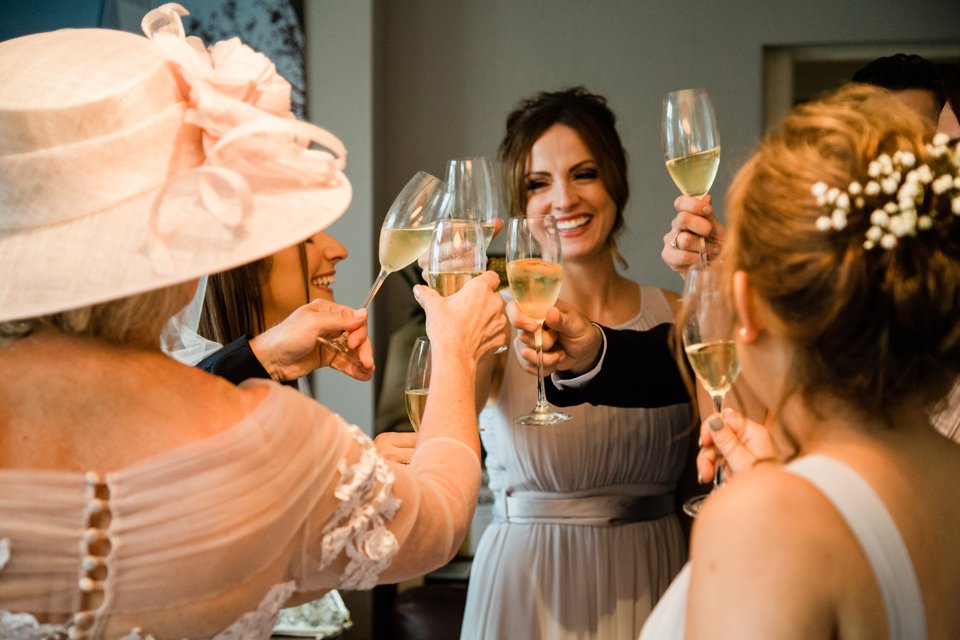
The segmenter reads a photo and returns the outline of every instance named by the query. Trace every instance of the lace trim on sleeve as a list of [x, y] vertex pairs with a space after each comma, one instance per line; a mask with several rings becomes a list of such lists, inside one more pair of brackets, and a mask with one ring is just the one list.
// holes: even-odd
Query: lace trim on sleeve
[[323, 557], [321, 569], [342, 553], [346, 553], [350, 560], [344, 570], [339, 586], [346, 589], [369, 589], [376, 585], [378, 576], [389, 564], [399, 549], [399, 543], [386, 524], [395, 514], [401, 502], [393, 493], [394, 475], [385, 461], [376, 451], [372, 441], [355, 426], [349, 425], [351, 436], [364, 447], [359, 460], [350, 466], [342, 459], [337, 467], [341, 477], [334, 495], [342, 502], [323, 529], [322, 549]]
[[7, 538], [2, 538], [0, 541], [0, 571], [2, 571], [8, 562], [10, 558], [10, 540]]

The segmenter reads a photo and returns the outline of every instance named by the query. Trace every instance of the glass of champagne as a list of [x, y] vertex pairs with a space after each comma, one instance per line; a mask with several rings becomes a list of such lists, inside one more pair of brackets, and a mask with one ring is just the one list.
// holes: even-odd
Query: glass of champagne
[[[739, 373], [739, 367], [734, 340], [735, 314], [722, 281], [722, 265], [716, 260], [708, 265], [693, 266], [688, 272], [683, 295], [683, 323], [681, 328], [684, 350], [698, 380], [711, 397], [716, 411], [721, 412], [723, 399]], [[684, 503], [684, 510], [688, 515], [695, 516], [706, 496], [697, 496]], [[722, 484], [722, 465], [719, 459], [715, 465], [714, 488]]]
[[428, 254], [427, 269], [423, 274], [430, 287], [444, 296], [452, 295], [458, 291], [470, 280], [481, 274], [485, 267], [486, 260], [483, 231], [479, 222], [473, 219], [444, 218], [436, 222]]
[[546, 400], [542, 359], [542, 328], [546, 313], [555, 303], [559, 295], [562, 279], [561, 241], [555, 218], [551, 215], [531, 217], [513, 217], [509, 219], [506, 240], [507, 276], [511, 293], [522, 311], [538, 322], [535, 341], [538, 362], [537, 371], [537, 403], [530, 413], [516, 418], [516, 424], [538, 426], [560, 423], [570, 419], [570, 415], [551, 409]]
[[431, 371], [431, 359], [429, 338], [420, 336], [416, 339], [409, 358], [405, 381], [405, 403], [408, 416], [415, 431], [419, 431], [421, 421], [427, 401]]
[[450, 200], [446, 208], [450, 217], [477, 220], [483, 229], [484, 251], [490, 243], [499, 217], [500, 203], [498, 184], [490, 157], [466, 157], [449, 160], [446, 167], [445, 180]]
[[[445, 190], [443, 181], [428, 173], [419, 170], [406, 184], [393, 201], [380, 230], [379, 251], [380, 271], [361, 306], [366, 309], [388, 275], [405, 267], [419, 258], [430, 244], [435, 223], [440, 213]], [[318, 336], [318, 341], [333, 348], [359, 364], [359, 359], [347, 345], [347, 331], [331, 340]]]
[[[707, 194], [717, 174], [720, 155], [720, 140], [714, 108], [706, 89], [685, 89], [668, 93], [662, 103], [661, 137], [663, 150], [668, 171], [675, 184], [684, 195], [702, 197]], [[707, 263], [706, 239], [701, 237], [700, 256], [701, 263]]]

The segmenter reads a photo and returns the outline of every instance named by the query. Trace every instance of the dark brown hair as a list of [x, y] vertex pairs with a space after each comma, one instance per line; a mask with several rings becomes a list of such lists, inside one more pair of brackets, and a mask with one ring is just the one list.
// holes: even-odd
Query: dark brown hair
[[507, 117], [506, 133], [498, 149], [510, 216], [525, 216], [527, 201], [526, 179], [527, 165], [532, 147], [545, 131], [557, 123], [568, 126], [578, 134], [593, 156], [599, 170], [599, 177], [616, 207], [616, 218], [607, 242], [617, 260], [626, 268], [626, 262], [618, 252], [616, 242], [624, 227], [624, 209], [629, 196], [626, 154], [615, 126], [616, 119], [603, 97], [589, 92], [581, 86], [554, 92], [541, 92], [522, 101]]
[[[263, 285], [269, 276], [273, 258], [269, 257], [223, 272], [209, 276], [198, 331], [200, 336], [225, 344], [244, 336], [255, 336], [266, 330], [263, 300]], [[304, 291], [304, 303], [309, 302], [309, 291], [305, 243], [299, 243], [298, 248]]]

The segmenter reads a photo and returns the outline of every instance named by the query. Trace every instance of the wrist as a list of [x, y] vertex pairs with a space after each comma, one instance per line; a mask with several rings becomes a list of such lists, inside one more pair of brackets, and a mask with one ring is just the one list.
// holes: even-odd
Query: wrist
[[267, 341], [262, 334], [248, 340], [251, 351], [272, 380], [279, 382], [285, 381], [285, 377], [282, 374], [278, 365], [271, 356], [272, 351], [266, 343]]
[[581, 357], [585, 358], [566, 371], [558, 373], [562, 379], [578, 377], [596, 368], [600, 360], [603, 353], [603, 346], [605, 341], [602, 329], [597, 323], [591, 321], [593, 335], [593, 339], [588, 342], [588, 348]]

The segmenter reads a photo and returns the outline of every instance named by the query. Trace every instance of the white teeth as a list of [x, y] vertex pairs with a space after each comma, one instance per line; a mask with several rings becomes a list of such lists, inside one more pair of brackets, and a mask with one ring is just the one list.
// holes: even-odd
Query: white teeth
[[584, 215], [557, 221], [557, 228], [561, 231], [567, 231], [587, 224], [590, 220], [590, 216]]
[[316, 277], [311, 279], [311, 285], [319, 287], [328, 287], [336, 282], [335, 274], [330, 276], [322, 276]]

